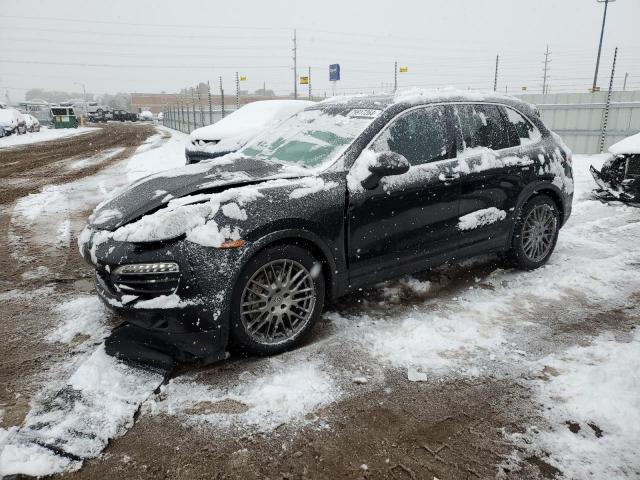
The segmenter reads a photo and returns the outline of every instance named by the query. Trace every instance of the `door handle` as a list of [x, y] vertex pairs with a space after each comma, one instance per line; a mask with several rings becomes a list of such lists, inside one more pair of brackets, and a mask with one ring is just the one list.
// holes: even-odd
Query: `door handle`
[[455, 173], [453, 174], [441, 174], [439, 175], [439, 179], [442, 183], [447, 184], [449, 184], [456, 180], [460, 178], [460, 174]]

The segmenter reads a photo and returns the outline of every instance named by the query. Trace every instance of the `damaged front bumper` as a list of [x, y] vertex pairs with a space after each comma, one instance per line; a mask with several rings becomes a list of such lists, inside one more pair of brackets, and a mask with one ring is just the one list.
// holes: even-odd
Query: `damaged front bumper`
[[640, 200], [640, 159], [635, 155], [631, 156], [620, 156], [611, 159], [604, 164], [602, 170], [598, 171], [595, 167], [591, 166], [590, 171], [595, 181], [599, 188], [594, 193], [602, 198], [614, 198], [622, 201], [635, 202]]
[[[241, 249], [223, 250], [205, 247], [183, 240], [145, 244], [110, 241], [93, 245], [95, 231], [81, 249], [82, 256], [95, 268], [95, 286], [99, 297], [104, 304], [128, 323], [146, 331], [155, 338], [162, 338], [176, 352], [180, 352], [179, 360], [202, 359], [209, 363], [225, 358], [229, 327], [229, 309], [232, 287], [235, 280], [235, 267], [239, 261]], [[122, 265], [169, 263], [176, 266], [174, 271], [168, 272], [122, 275]]]

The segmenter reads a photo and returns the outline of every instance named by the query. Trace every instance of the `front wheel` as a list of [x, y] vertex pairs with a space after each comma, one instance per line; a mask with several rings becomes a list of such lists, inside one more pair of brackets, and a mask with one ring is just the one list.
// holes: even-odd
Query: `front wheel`
[[325, 294], [325, 288], [321, 265], [307, 250], [294, 245], [280, 245], [263, 250], [252, 258], [243, 269], [234, 291], [231, 308], [231, 338], [240, 348], [253, 354], [270, 355], [285, 351], [299, 344], [310, 331], [321, 315]]
[[527, 270], [533, 270], [545, 264], [553, 252], [558, 238], [560, 225], [558, 208], [553, 200], [545, 195], [539, 195], [529, 200], [522, 209], [520, 216], [516, 220], [511, 248], [508, 254], [509, 258], [517, 267]]

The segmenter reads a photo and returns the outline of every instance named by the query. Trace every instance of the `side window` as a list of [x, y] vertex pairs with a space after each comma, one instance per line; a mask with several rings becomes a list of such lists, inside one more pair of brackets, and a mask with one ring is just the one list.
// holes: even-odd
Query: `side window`
[[496, 150], [513, 147], [507, 127], [497, 107], [493, 105], [475, 104], [459, 105], [454, 106], [454, 112], [461, 129], [463, 141], [463, 150], [480, 147], [484, 147]]
[[534, 125], [518, 112], [508, 107], [501, 107], [504, 113], [508, 123], [511, 128], [512, 134], [516, 136], [517, 141], [516, 145], [527, 145], [539, 141], [542, 137], [541, 133]]
[[405, 156], [412, 166], [428, 163], [451, 158], [454, 151], [454, 138], [449, 133], [446, 111], [443, 106], [436, 106], [417, 109], [404, 114], [392, 122], [374, 143], [371, 148], [376, 152], [387, 151], [392, 151]]

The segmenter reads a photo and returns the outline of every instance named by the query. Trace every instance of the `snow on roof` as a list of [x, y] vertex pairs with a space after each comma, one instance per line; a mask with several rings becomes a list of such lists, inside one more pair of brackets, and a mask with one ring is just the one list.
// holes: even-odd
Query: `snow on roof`
[[438, 89], [410, 88], [406, 89], [402, 89], [395, 93], [379, 94], [372, 95], [366, 94], [345, 95], [332, 97], [319, 103], [325, 105], [329, 104], [346, 105], [377, 104], [386, 107], [390, 105], [403, 103], [414, 104], [431, 103], [445, 101], [495, 101], [513, 104], [521, 104], [531, 105], [515, 97], [494, 92], [473, 90], [462, 90], [451, 87], [445, 87]]
[[0, 110], [0, 121], [10, 122], [11, 121], [19, 118], [21, 114], [18, 110], [9, 108], [10, 109], [4, 109]]
[[265, 100], [248, 103], [218, 122], [195, 130], [191, 133], [191, 140], [216, 140], [243, 135], [250, 131], [257, 132], [265, 128], [275, 121], [282, 120], [316, 103], [304, 100]]
[[640, 133], [632, 135], [609, 147], [609, 152], [615, 155], [632, 154], [640, 154]]

